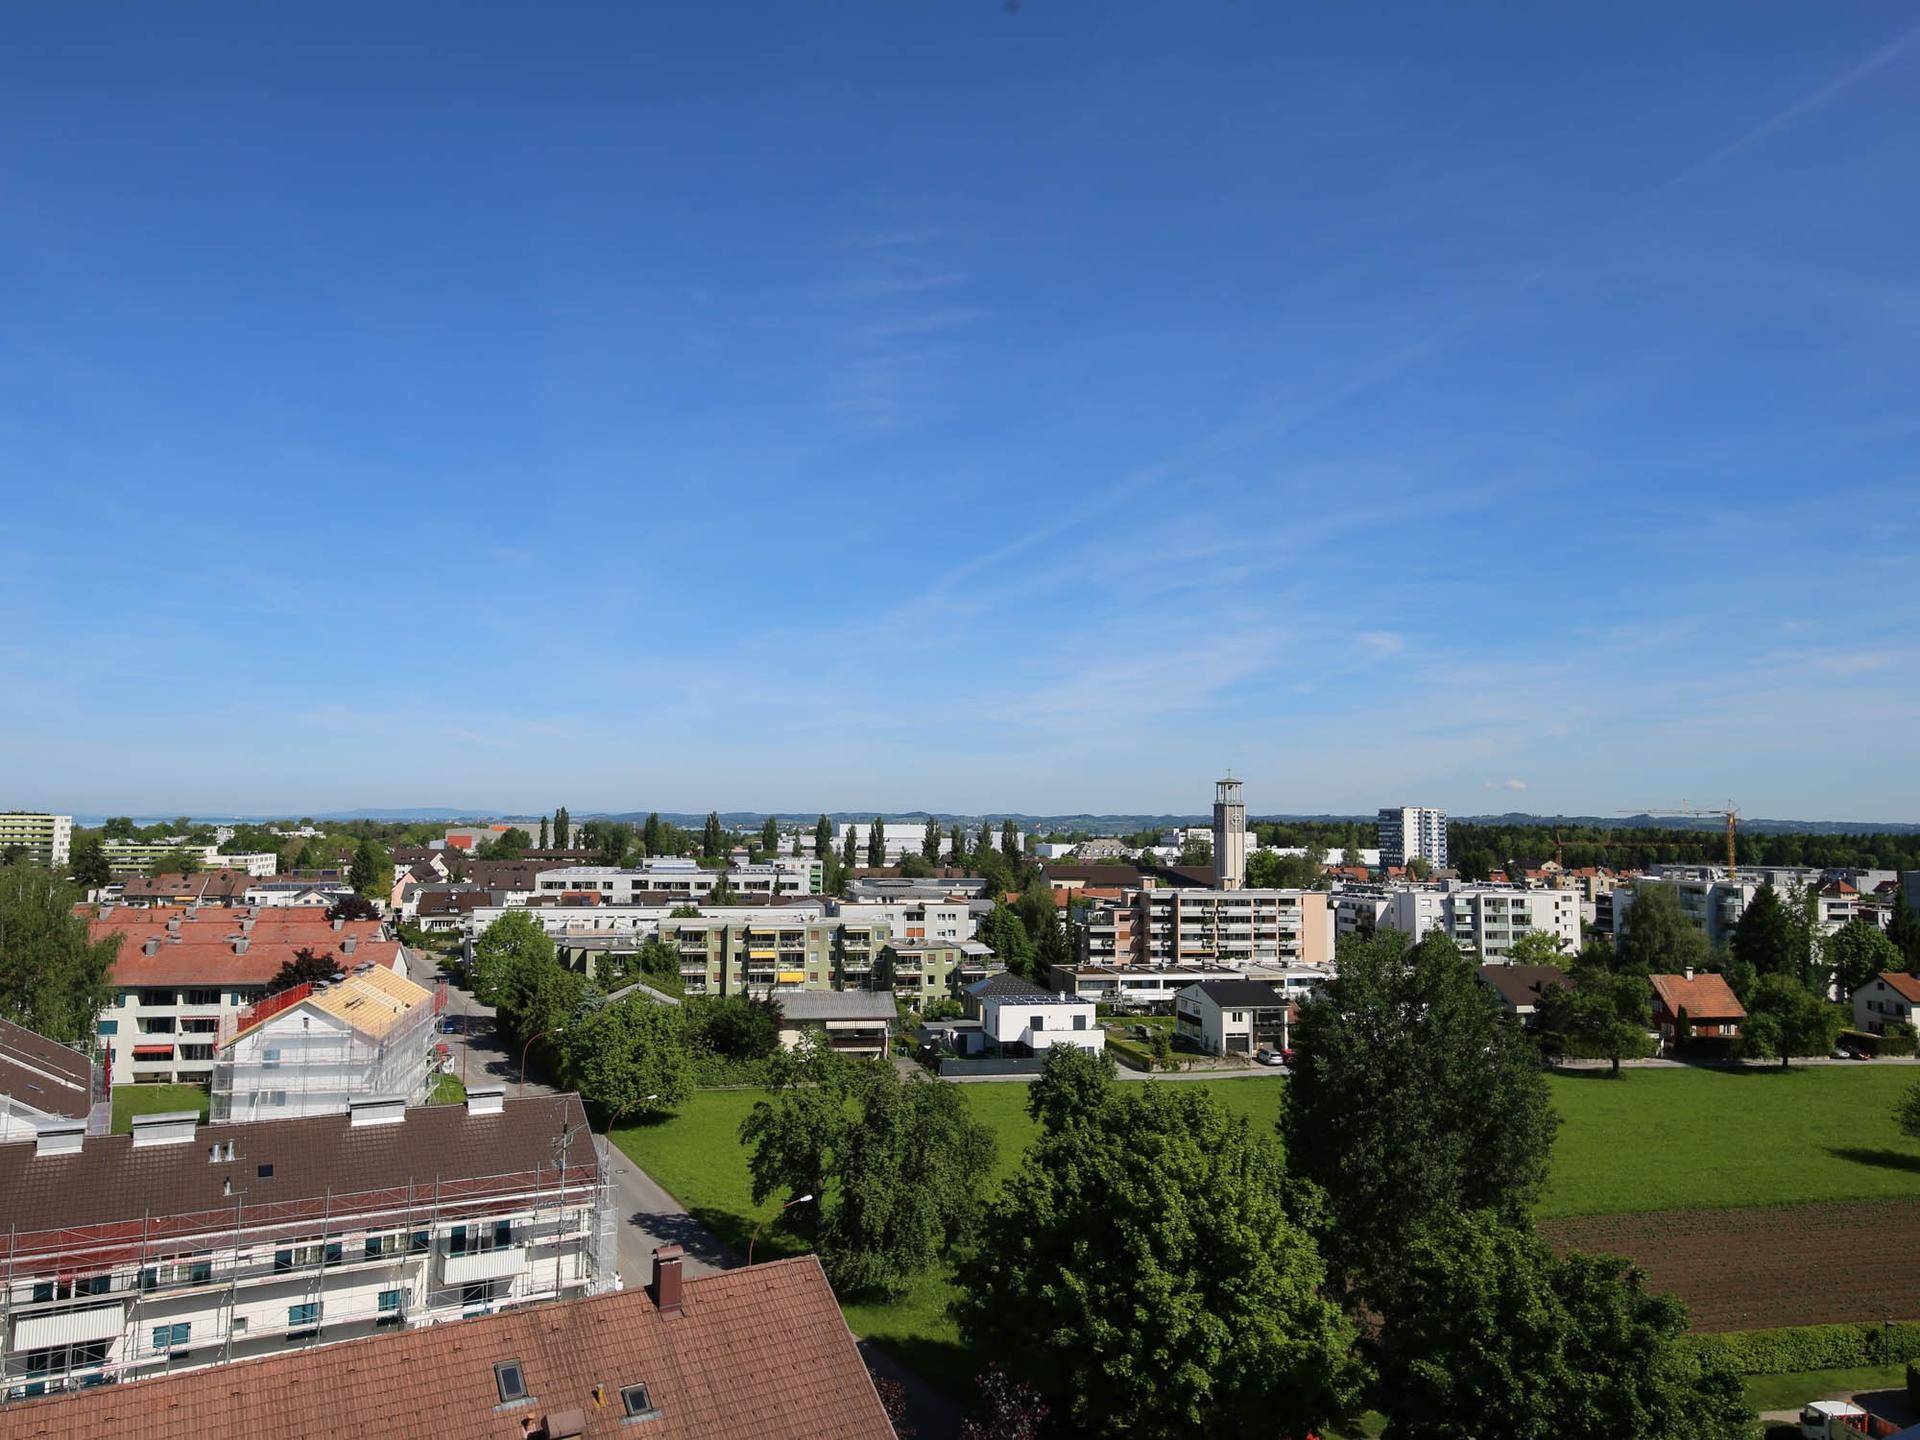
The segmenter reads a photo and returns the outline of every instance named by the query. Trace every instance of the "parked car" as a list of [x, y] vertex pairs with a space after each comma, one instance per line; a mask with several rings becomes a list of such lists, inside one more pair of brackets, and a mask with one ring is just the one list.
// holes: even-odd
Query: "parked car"
[[1291, 1051], [1283, 1052], [1264, 1047], [1256, 1052], [1255, 1061], [1261, 1065], [1277, 1067], [1286, 1065], [1291, 1055]]

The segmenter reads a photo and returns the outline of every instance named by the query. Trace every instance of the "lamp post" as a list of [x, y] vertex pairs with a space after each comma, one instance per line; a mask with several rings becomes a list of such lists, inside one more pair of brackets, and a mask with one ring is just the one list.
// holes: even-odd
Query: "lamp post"
[[[786, 1210], [795, 1206], [813, 1201], [815, 1197], [809, 1193], [795, 1198], [780, 1207], [775, 1216], [766, 1218], [776, 1218]], [[754, 1247], [758, 1236], [768, 1220], [764, 1218], [756, 1226], [750, 1240], [746, 1263], [749, 1267], [753, 1262]]]
[[520, 1070], [518, 1092], [524, 1098], [528, 1055], [532, 1043], [539, 1039], [564, 1033], [564, 1027], [554, 1026], [530, 1036], [523, 1045], [520, 1061]]

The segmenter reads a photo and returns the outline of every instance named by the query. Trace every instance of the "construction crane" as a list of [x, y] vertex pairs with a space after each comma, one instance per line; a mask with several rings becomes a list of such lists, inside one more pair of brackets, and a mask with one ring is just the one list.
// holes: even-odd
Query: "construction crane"
[[1726, 806], [1719, 808], [1693, 808], [1685, 804], [1675, 807], [1655, 807], [1642, 810], [1617, 812], [1624, 816], [1667, 816], [1716, 817], [1724, 819], [1726, 830], [1726, 863], [1730, 879], [1736, 873], [1737, 867], [1736, 847], [1739, 810], [1729, 801]]

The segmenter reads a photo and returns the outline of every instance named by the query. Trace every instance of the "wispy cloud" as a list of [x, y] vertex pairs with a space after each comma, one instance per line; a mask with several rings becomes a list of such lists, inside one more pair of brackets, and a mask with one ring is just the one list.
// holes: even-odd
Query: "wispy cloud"
[[1405, 636], [1398, 632], [1385, 630], [1360, 631], [1354, 638], [1362, 650], [1375, 657], [1384, 658], [1400, 654], [1406, 648]]
[[1508, 778], [1503, 780], [1488, 780], [1483, 783], [1483, 788], [1488, 790], [1525, 791], [1531, 788], [1526, 780], [1517, 778]]

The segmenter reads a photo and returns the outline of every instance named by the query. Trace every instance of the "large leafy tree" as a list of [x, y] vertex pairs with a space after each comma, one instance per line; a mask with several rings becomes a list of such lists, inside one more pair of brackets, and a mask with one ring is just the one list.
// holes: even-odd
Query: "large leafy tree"
[[996, 1149], [992, 1133], [976, 1119], [960, 1088], [921, 1078], [905, 1081], [890, 1065], [850, 1061], [812, 1044], [790, 1060], [776, 1056], [773, 1097], [757, 1104], [742, 1125], [756, 1205], [774, 1196], [815, 1198], [793, 1218], [813, 1237], [830, 1280], [843, 1295], [898, 1296], [921, 1273], [973, 1233]]
[[97, 1015], [112, 1001], [113, 993], [105, 978], [119, 950], [121, 935], [110, 934], [97, 941], [90, 940], [87, 922], [72, 911], [80, 894], [43, 867], [31, 865], [0, 866], [0, 1015], [62, 1044], [81, 1045], [92, 1043]]
[[1353, 1408], [1359, 1378], [1348, 1322], [1323, 1293], [1324, 1271], [1310, 1239], [1289, 1217], [1282, 1201], [1285, 1174], [1278, 1148], [1203, 1092], [1175, 1086], [1118, 1086], [1086, 1061], [1050, 1059], [1048, 1072], [1029, 1097], [1044, 1130], [989, 1212], [980, 1242], [959, 1267], [958, 1324], [969, 1346], [1046, 1405], [1047, 1434], [1161, 1437], [1304, 1437]]
[[1749, 1058], [1777, 1058], [1784, 1069], [1795, 1056], [1828, 1055], [1846, 1021], [1842, 1010], [1812, 992], [1796, 978], [1780, 974], [1762, 974], [1746, 1000], [1747, 1015], [1740, 1028], [1739, 1051]]
[[574, 837], [570, 814], [566, 807], [560, 806], [554, 813], [552, 831], [552, 839], [555, 847], [563, 850], [570, 847]]
[[976, 932], [978, 939], [991, 948], [997, 960], [1009, 971], [1024, 978], [1031, 978], [1034, 966], [1034, 945], [1018, 915], [1002, 901], [996, 900], [990, 913], [979, 921]]
[[1882, 973], [1902, 971], [1907, 963], [1897, 945], [1873, 921], [1862, 916], [1855, 916], [1825, 941], [1825, 954], [1832, 981], [1842, 995], [1848, 997]]
[[562, 1046], [565, 1072], [584, 1099], [605, 1111], [609, 1125], [635, 1113], [665, 1113], [683, 1103], [691, 1091], [689, 1055], [679, 1011], [636, 996], [590, 1011], [566, 1032]]
[[76, 885], [89, 890], [101, 888], [112, 882], [112, 871], [101, 840], [98, 836], [86, 836], [75, 840], [70, 851], [69, 866], [72, 879]]
[[1771, 883], [1763, 883], [1748, 903], [1734, 930], [1729, 947], [1735, 965], [1749, 967], [1755, 977], [1792, 975], [1798, 981], [1802, 966], [1796, 963], [1792, 919]]
[[1643, 1274], [1622, 1259], [1574, 1254], [1558, 1260], [1529, 1229], [1478, 1212], [1448, 1216], [1414, 1234], [1403, 1250], [1399, 1305], [1386, 1317], [1379, 1338], [1378, 1400], [1387, 1416], [1386, 1440], [1471, 1440], [1492, 1435], [1515, 1440], [1744, 1440], [1752, 1428], [1738, 1376], [1723, 1365], [1703, 1363], [1682, 1341], [1687, 1316], [1679, 1301], [1645, 1291]]
[[1622, 1061], [1650, 1054], [1651, 996], [1646, 979], [1636, 974], [1612, 971], [1601, 964], [1582, 960], [1571, 970], [1569, 986], [1545, 990], [1537, 1008], [1539, 1034], [1548, 1052], [1609, 1059], [1615, 1076], [1620, 1074]]
[[554, 942], [531, 912], [515, 908], [495, 919], [474, 943], [470, 980], [476, 997], [486, 1004], [501, 1005], [510, 984], [524, 985], [517, 977], [523, 972], [557, 965]]
[[1686, 916], [1672, 887], [1661, 883], [1635, 887], [1626, 915], [1627, 931], [1618, 944], [1616, 967], [1642, 975], [1683, 973], [1688, 968], [1705, 968], [1710, 957], [1710, 947], [1704, 933]]
[[1293, 1034], [1293, 1076], [1283, 1100], [1280, 1128], [1291, 1168], [1325, 1190], [1329, 1223], [1324, 1242], [1332, 1271], [1377, 1306], [1388, 1304], [1400, 1246], [1415, 1227], [1450, 1211], [1487, 1207], [1513, 1220], [1524, 1216], [1544, 1185], [1557, 1120], [1530, 1039], [1498, 1017], [1456, 944], [1438, 929], [1410, 948], [1405, 934], [1386, 928], [1371, 936], [1348, 936], [1339, 943], [1336, 975], [1302, 1004]]

